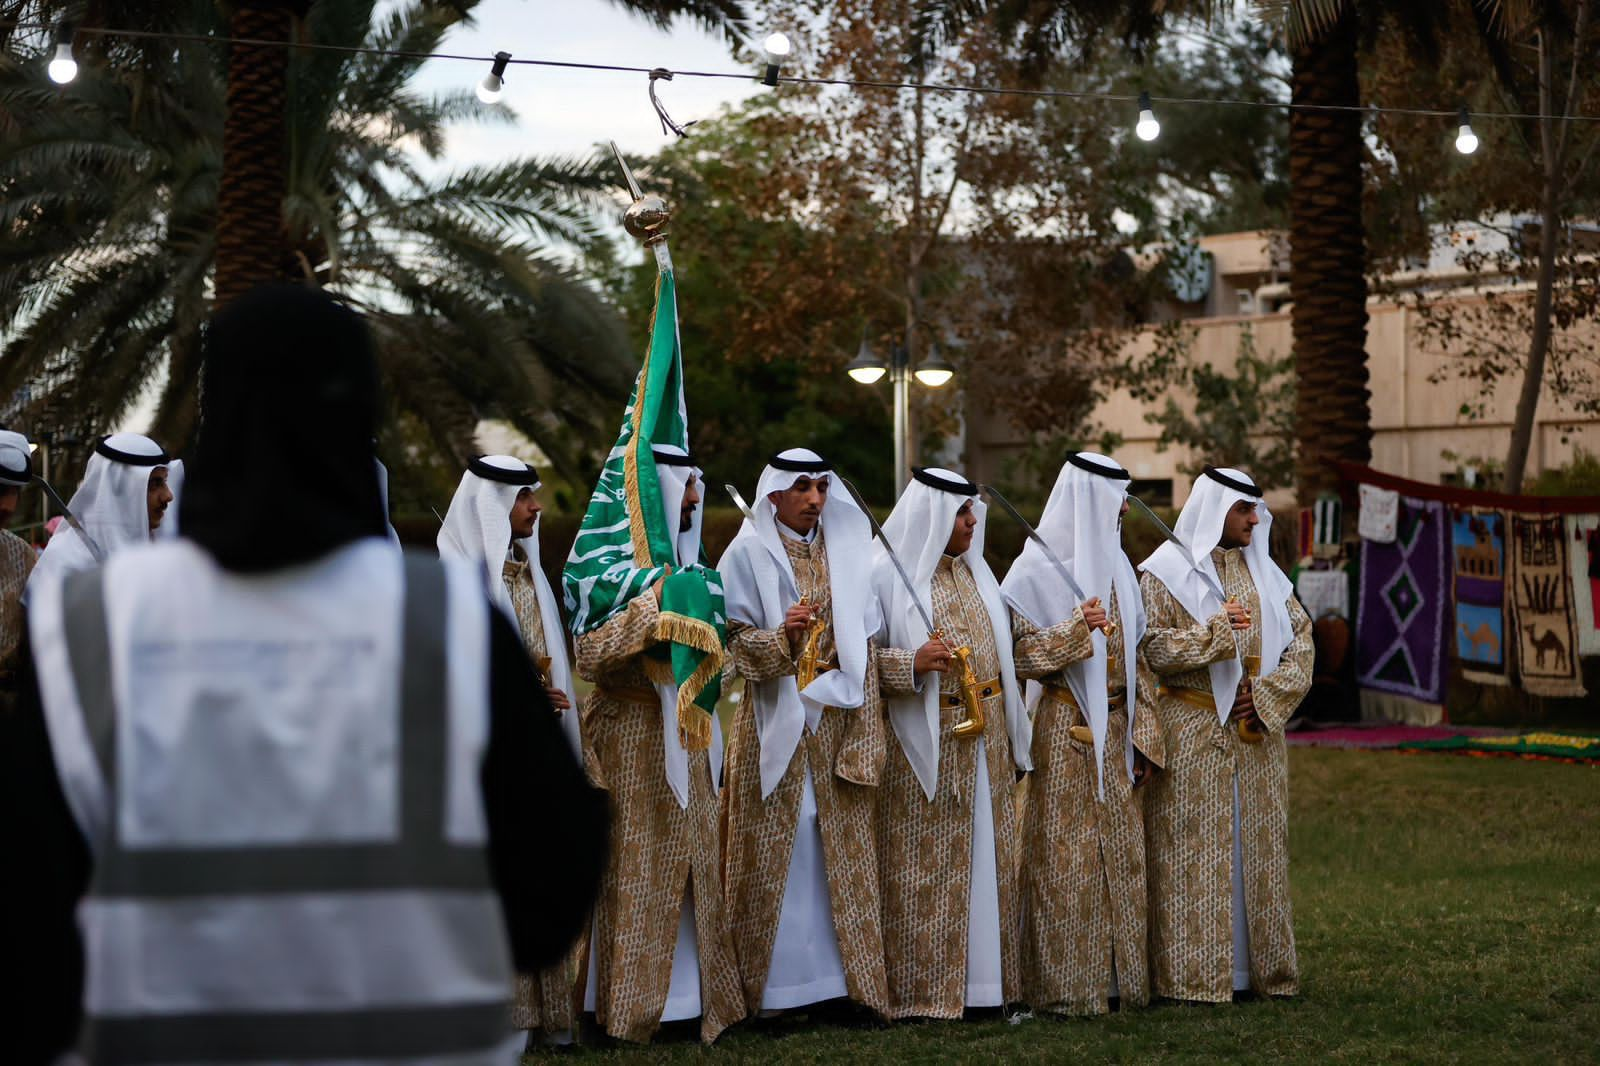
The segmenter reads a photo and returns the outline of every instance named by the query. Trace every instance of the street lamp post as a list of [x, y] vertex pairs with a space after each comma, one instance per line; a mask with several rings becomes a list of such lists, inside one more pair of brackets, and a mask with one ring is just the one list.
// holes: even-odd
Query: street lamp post
[[892, 346], [889, 362], [885, 364], [875, 353], [864, 335], [857, 355], [846, 368], [846, 373], [859, 384], [872, 385], [888, 374], [893, 392], [894, 416], [894, 481], [896, 499], [903, 492], [909, 476], [909, 457], [913, 447], [910, 438], [910, 382], [913, 377], [926, 388], [940, 388], [954, 377], [954, 368], [941, 358], [935, 345], [930, 344], [923, 362], [912, 370], [909, 350], [900, 342]]

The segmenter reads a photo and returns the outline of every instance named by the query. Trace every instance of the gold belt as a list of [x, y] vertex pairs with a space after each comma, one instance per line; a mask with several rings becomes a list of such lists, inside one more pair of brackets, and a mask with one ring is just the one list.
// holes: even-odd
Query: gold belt
[[644, 686], [620, 685], [597, 685], [595, 692], [595, 696], [618, 703], [651, 706], [659, 704], [659, 696], [655, 690]]
[[[1068, 686], [1050, 683], [1045, 683], [1043, 687], [1045, 695], [1055, 699], [1070, 709], [1081, 712], [1081, 708]], [[1126, 689], [1108, 693], [1108, 709], [1117, 709], [1123, 707], [1126, 702]]]
[[[1073, 741], [1086, 745], [1094, 743], [1091, 729], [1081, 720], [1082, 710], [1069, 687], [1057, 684], [1045, 683], [1043, 687], [1045, 695], [1054, 699], [1076, 713], [1068, 733]], [[1126, 701], [1126, 689], [1108, 695], [1108, 709], [1118, 709], [1124, 706]]]
[[1209, 692], [1197, 689], [1161, 684], [1160, 693], [1165, 696], [1173, 698], [1200, 709], [1213, 711], [1217, 710], [1214, 698]]
[[[1003, 691], [1000, 678], [996, 677], [978, 684], [976, 692], [979, 699], [987, 699], [999, 696]], [[945, 706], [954, 707], [964, 707], [964, 695], [959, 689], [953, 693], [941, 693], [942, 699]]]

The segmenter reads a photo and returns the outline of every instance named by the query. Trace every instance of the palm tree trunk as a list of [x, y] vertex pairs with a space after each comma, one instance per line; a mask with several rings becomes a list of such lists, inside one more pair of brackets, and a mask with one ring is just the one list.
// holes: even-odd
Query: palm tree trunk
[[[232, 48], [229, 59], [222, 169], [219, 188], [215, 277], [216, 303], [219, 307], [260, 284], [294, 277], [294, 268], [283, 223], [282, 207], [286, 191], [286, 115], [288, 52], [284, 45], [236, 45]], [[242, 0], [230, 20], [229, 33], [235, 39], [288, 41], [303, 0]]]
[[[1296, 374], [1297, 447], [1296, 482], [1298, 501], [1308, 505], [1319, 493], [1338, 489], [1334, 460], [1369, 461], [1371, 454], [1370, 408], [1365, 343], [1367, 325], [1361, 129], [1359, 112], [1293, 109], [1290, 115], [1289, 144], [1292, 323]], [[1292, 99], [1295, 104], [1360, 106], [1357, 66], [1357, 27], [1353, 5], [1346, 5], [1343, 18], [1315, 41], [1297, 46], [1292, 55]]]

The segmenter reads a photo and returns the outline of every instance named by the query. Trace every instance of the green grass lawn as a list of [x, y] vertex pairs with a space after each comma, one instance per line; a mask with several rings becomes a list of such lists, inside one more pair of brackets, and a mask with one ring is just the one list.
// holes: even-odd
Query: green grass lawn
[[938, 1023], [862, 1029], [797, 1025], [768, 1032], [735, 1026], [710, 1050], [686, 1043], [570, 1052], [558, 1057], [591, 1061], [677, 1062], [708, 1058], [782, 1063], [1019, 1061], [1066, 1062], [1232, 1059], [1242, 1061], [1600, 1062], [1600, 767], [1497, 759], [1297, 749], [1291, 752], [1293, 894], [1303, 990], [1297, 1000], [1214, 1007], [1165, 1006], [1096, 1019]]

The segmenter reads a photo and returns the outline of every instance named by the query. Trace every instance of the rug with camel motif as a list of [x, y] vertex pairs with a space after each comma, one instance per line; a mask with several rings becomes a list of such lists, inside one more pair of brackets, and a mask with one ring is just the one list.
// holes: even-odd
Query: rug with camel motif
[[1512, 618], [1516, 643], [1516, 661], [1522, 688], [1531, 694], [1558, 697], [1580, 697], [1586, 695], [1578, 660], [1576, 624], [1565, 524], [1561, 515], [1511, 515], [1510, 568]]
[[1505, 594], [1506, 514], [1497, 508], [1451, 507], [1452, 542], [1451, 547], [1454, 599], [1454, 642], [1464, 678], [1472, 682], [1502, 685], [1510, 684], [1507, 651], [1507, 607]]

